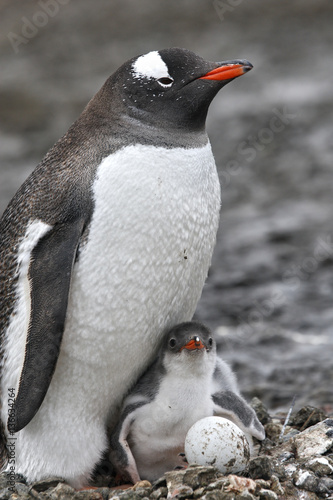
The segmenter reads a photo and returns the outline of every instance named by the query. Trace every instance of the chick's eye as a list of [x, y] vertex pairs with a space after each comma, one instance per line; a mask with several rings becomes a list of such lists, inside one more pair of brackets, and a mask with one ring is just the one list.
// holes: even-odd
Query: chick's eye
[[213, 344], [213, 339], [211, 338], [209, 338], [208, 343], [211, 348]]
[[168, 77], [161, 77], [163, 78], [159, 78], [158, 81], [163, 87], [170, 87], [172, 85], [173, 81], [173, 79]]
[[174, 348], [176, 344], [176, 340], [173, 338], [172, 337], [169, 341], [169, 346], [172, 348]]

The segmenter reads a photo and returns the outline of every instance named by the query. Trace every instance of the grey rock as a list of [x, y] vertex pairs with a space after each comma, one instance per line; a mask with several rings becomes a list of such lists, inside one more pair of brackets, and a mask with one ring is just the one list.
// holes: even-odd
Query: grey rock
[[322, 455], [328, 451], [329, 449], [333, 447], [333, 428], [331, 424], [332, 419], [327, 419], [303, 431], [292, 440], [298, 457], [303, 458], [312, 457], [318, 455]]
[[296, 487], [295, 486], [292, 482], [288, 481], [284, 484], [285, 494], [281, 499], [282, 500], [318, 500], [318, 497], [316, 493], [310, 492], [303, 489], [300, 489]]
[[193, 494], [193, 498], [201, 498], [203, 497], [205, 492], [205, 488], [203, 487], [196, 489]]
[[333, 480], [332, 478], [324, 477], [319, 480], [317, 488], [317, 492], [323, 494], [327, 495], [328, 494], [332, 494], [333, 492]]
[[15, 482], [15, 487], [16, 491], [20, 496], [23, 495], [28, 495], [30, 490], [29, 486], [23, 483], [17, 482], [16, 484]]
[[273, 471], [272, 461], [268, 457], [264, 456], [260, 456], [254, 458], [250, 460], [248, 468], [249, 476], [254, 479], [260, 478], [263, 479], [270, 479]]
[[50, 491], [48, 493], [48, 497], [52, 500], [67, 500], [71, 499], [74, 495], [76, 490], [72, 487], [69, 485], [65, 483], [58, 483], [58, 485]]
[[229, 480], [225, 477], [223, 478], [216, 480], [218, 481], [211, 482], [211, 483], [207, 485], [206, 490], [207, 491], [217, 490], [222, 488], [228, 481]]
[[30, 496], [36, 499], [42, 500], [44, 497], [43, 498], [42, 493], [38, 493], [37, 491], [32, 488], [30, 488], [29, 492]]
[[279, 496], [281, 496], [285, 494], [284, 489], [281, 485], [278, 477], [274, 474], [273, 473], [271, 477], [270, 486], [271, 490]]
[[304, 470], [300, 469], [295, 473], [294, 480], [294, 484], [298, 487], [309, 491], [316, 492], [318, 489], [318, 485], [319, 479], [311, 472]]
[[167, 493], [168, 493], [167, 487], [161, 487], [151, 493], [150, 496], [151, 499], [158, 500], [164, 497], [167, 497]]
[[328, 475], [333, 474], [333, 464], [332, 460], [326, 457], [315, 457], [305, 463], [305, 467], [313, 472], [320, 477]]
[[276, 476], [281, 484], [285, 481], [286, 481], [292, 477], [292, 474], [288, 476], [288, 471], [287, 469], [288, 465], [291, 465], [291, 463], [284, 464], [277, 461], [278, 460], [273, 459], [273, 462], [274, 476]]
[[301, 408], [291, 420], [290, 424], [298, 427], [303, 430], [316, 424], [326, 419], [327, 415], [321, 409], [310, 406], [306, 406]]
[[260, 422], [264, 425], [271, 421], [271, 418], [266, 407], [260, 399], [256, 397], [255, 397], [251, 400], [250, 404], [255, 411]]
[[206, 493], [206, 494], [201, 497], [202, 500], [230, 500], [234, 498], [235, 498], [235, 496], [231, 494], [220, 491], [214, 490], [216, 491], [211, 491]]
[[285, 473], [286, 477], [285, 480], [293, 478], [298, 469], [298, 467], [296, 463], [295, 462], [287, 464], [284, 468]]
[[289, 451], [283, 451], [278, 457], [278, 458], [282, 464], [283, 463], [289, 461], [289, 460], [294, 458], [295, 454]]
[[209, 485], [211, 482], [216, 480], [218, 476], [216, 469], [212, 467], [194, 466], [190, 466], [185, 470], [167, 472], [165, 475], [169, 496], [174, 491], [184, 485], [188, 486], [193, 490], [199, 487]]
[[[149, 496], [153, 490], [151, 483], [147, 480], [140, 482], [142, 483], [140, 487], [136, 489], [142, 496]], [[136, 487], [132, 488], [135, 489], [135, 488]], [[145, 483], [147, 484], [144, 484]]]
[[[255, 500], [257, 498], [248, 491], [244, 491], [240, 493], [235, 497], [238, 500]], [[232, 498], [234, 498], [233, 496]]]
[[109, 492], [109, 488], [107, 487], [101, 487], [96, 490], [101, 494], [101, 495], [103, 499], [104, 500], [108, 500]]
[[184, 471], [172, 471], [170, 472], [166, 472], [165, 475], [167, 486], [168, 494], [168, 498], [172, 498], [183, 485]]
[[184, 499], [189, 498], [193, 496], [193, 490], [190, 486], [184, 485], [182, 485], [171, 491], [170, 490], [167, 498], [171, 498]]
[[202, 487], [207, 487], [218, 478], [218, 472], [212, 467], [194, 466], [190, 466], [185, 470], [167, 472], [165, 476], [167, 484], [168, 494], [168, 498], [172, 498], [181, 495], [181, 498], [187, 498], [192, 496], [195, 489]]
[[28, 494], [24, 493], [22, 494], [12, 493], [11, 497], [10, 495], [10, 500], [31, 500], [31, 496]]
[[82, 490], [84, 491], [80, 491], [76, 492], [72, 498], [74, 499], [72, 500], [103, 500], [101, 493], [95, 490]]
[[256, 483], [258, 489], [266, 489], [270, 487], [270, 481], [262, 479], [256, 479], [255, 483]]
[[[270, 455], [272, 450], [276, 447], [276, 443], [266, 437], [260, 444], [260, 449], [259, 447], [260, 452], [261, 455], [265, 454]], [[253, 455], [255, 456], [260, 453], [258, 452], [259, 453], [255, 454]]]
[[262, 500], [278, 500], [278, 497], [276, 493], [270, 490], [264, 489], [262, 489], [259, 493], [259, 499]]
[[8, 486], [12, 485], [12, 482], [23, 484], [26, 484], [26, 480], [24, 476], [20, 474], [15, 474], [12, 476], [8, 476], [7, 472], [3, 472], [1, 473], [0, 474], [0, 491], [4, 488], [8, 487]]
[[12, 493], [12, 491], [11, 491], [6, 487], [7, 488], [2, 488], [0, 491], [0, 500], [8, 500], [10, 497]]
[[150, 482], [146, 480], [144, 480], [135, 484], [132, 488], [133, 491], [138, 494], [141, 498], [148, 497], [149, 497], [152, 491], [152, 486]]
[[38, 492], [42, 492], [47, 490], [50, 488], [54, 488], [60, 483], [64, 483], [64, 479], [56, 477], [51, 477], [33, 483], [29, 486], [32, 488], [36, 491]]
[[282, 437], [282, 442], [285, 442], [296, 436], [301, 432], [293, 428], [287, 427], [285, 432]]
[[5, 488], [7, 487], [7, 476], [4, 472], [0, 474], [0, 491]]
[[184, 484], [185, 484], [195, 489], [202, 486], [206, 486], [217, 479], [218, 475], [217, 470], [213, 467], [207, 466], [209, 467], [197, 466], [189, 466], [184, 472]]
[[152, 491], [152, 489], [144, 488], [137, 488], [139, 489], [135, 490], [138, 495], [142, 498], [149, 497]]
[[120, 496], [119, 496], [118, 492], [117, 492], [113, 490], [112, 489], [108, 497], [108, 500], [120, 500]]
[[277, 442], [281, 433], [283, 427], [282, 424], [275, 421], [271, 421], [265, 425], [265, 430], [267, 438], [268, 438], [274, 442]]
[[111, 491], [109, 496], [109, 500], [117, 500], [115, 499], [124, 500], [142, 500], [139, 494], [137, 494], [134, 490], [130, 489], [123, 491], [115, 490]]

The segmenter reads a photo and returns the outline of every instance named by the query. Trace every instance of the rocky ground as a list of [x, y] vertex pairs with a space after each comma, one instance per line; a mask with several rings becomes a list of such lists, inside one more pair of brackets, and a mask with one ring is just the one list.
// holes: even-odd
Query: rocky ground
[[250, 460], [245, 471], [238, 475], [230, 474], [225, 476], [212, 467], [206, 467], [191, 465], [185, 470], [171, 471], [152, 484], [147, 481], [142, 481], [134, 486], [123, 491], [115, 488], [112, 476], [103, 474], [108, 468], [105, 464], [98, 469], [102, 474], [96, 474], [95, 489], [76, 491], [70, 486], [58, 478], [50, 478], [27, 485], [23, 477], [11, 478], [2, 474], [0, 478], [0, 500], [72, 500], [96, 500], [187, 499], [222, 500], [299, 500], [333, 499], [333, 413], [330, 418], [320, 409], [308, 406], [291, 415], [288, 425], [284, 426], [285, 418], [277, 417], [272, 418], [263, 404], [258, 398], [253, 398], [252, 404], [265, 428], [266, 438], [262, 443], [255, 446], [254, 455]]

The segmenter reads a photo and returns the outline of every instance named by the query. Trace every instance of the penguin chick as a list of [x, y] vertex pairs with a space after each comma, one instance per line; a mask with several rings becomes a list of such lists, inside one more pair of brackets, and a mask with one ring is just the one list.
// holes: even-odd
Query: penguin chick
[[183, 454], [186, 434], [192, 425], [202, 418], [214, 415], [228, 418], [241, 428], [249, 438], [253, 436], [260, 440], [264, 439], [265, 432], [254, 411], [240, 395], [235, 376], [227, 364], [216, 356], [216, 342], [211, 332], [202, 324], [195, 322], [187, 322], [175, 326], [166, 334], [158, 357], [143, 375], [125, 399], [123, 405], [119, 422], [113, 432], [111, 438], [111, 451], [110, 458], [119, 475], [125, 480], [135, 483], [141, 479], [156, 480], [166, 471], [184, 466]]

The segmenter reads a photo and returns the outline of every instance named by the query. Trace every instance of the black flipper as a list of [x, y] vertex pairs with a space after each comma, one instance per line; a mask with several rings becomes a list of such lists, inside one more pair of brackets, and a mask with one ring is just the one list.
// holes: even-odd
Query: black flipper
[[78, 247], [85, 223], [84, 219], [77, 219], [71, 222], [56, 224], [38, 243], [32, 252], [29, 273], [31, 304], [31, 311], [27, 339], [25, 357], [20, 379], [19, 387], [14, 406], [15, 425], [12, 420], [8, 428], [12, 432], [17, 432], [25, 427], [32, 419], [37, 412], [45, 397], [56, 366], [63, 334], [71, 279], [71, 275], [77, 252]]
[[225, 416], [231, 420], [245, 432], [250, 434], [260, 440], [265, 439], [265, 431], [258, 419], [255, 412], [242, 397], [230, 391], [221, 391], [213, 394], [212, 397], [214, 404], [214, 414], [218, 416]]
[[131, 426], [135, 420], [135, 414], [136, 410], [149, 403], [149, 400], [130, 404], [123, 409], [119, 422], [113, 431], [110, 437], [110, 453], [109, 457], [117, 472], [123, 481], [129, 481], [134, 484], [140, 480], [139, 474], [134, 457], [128, 444], [127, 439]]

